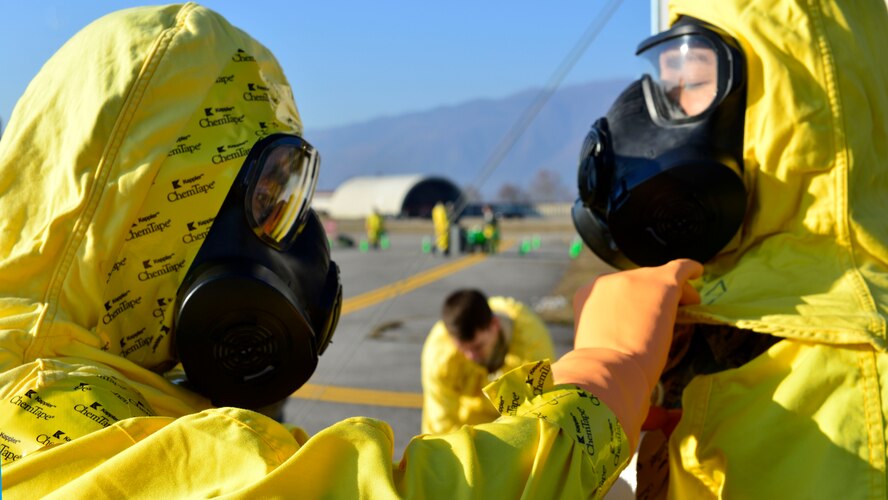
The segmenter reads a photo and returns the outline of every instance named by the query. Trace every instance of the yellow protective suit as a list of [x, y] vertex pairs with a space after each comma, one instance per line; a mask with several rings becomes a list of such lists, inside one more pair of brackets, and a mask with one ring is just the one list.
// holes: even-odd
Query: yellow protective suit
[[385, 232], [384, 221], [382, 215], [377, 212], [371, 212], [368, 216], [365, 222], [365, 228], [367, 233], [369, 244], [375, 247], [379, 245], [381, 239]]
[[432, 328], [424, 344], [421, 362], [423, 393], [423, 409], [421, 429], [423, 433], [438, 433], [456, 430], [462, 426], [490, 422], [499, 416], [498, 411], [482, 393], [483, 387], [502, 374], [526, 363], [554, 357], [553, 346], [547, 329], [538, 316], [518, 301], [507, 297], [488, 297], [488, 303], [493, 313], [506, 318], [511, 330], [508, 348], [503, 367], [496, 373], [488, 373], [487, 369], [470, 360], [459, 352], [443, 322], [439, 320]]
[[433, 207], [432, 214], [435, 236], [435, 242], [437, 250], [443, 252], [449, 252], [450, 225], [449, 214], [447, 209], [444, 204], [439, 202]]
[[603, 491], [629, 458], [626, 437], [611, 411], [574, 385], [553, 387], [547, 363], [521, 367], [487, 390], [505, 417], [493, 423], [442, 436], [414, 438], [399, 463], [392, 463], [392, 430], [383, 422], [364, 418], [344, 419], [311, 437], [257, 413], [236, 408], [211, 408], [207, 400], [166, 380], [161, 374], [176, 362], [171, 335], [173, 298], [247, 152], [258, 138], [276, 130], [300, 134], [302, 127], [287, 80], [269, 50], [213, 12], [193, 4], [128, 9], [103, 17], [77, 34], [49, 60], [19, 100], [0, 143], [0, 402], [0, 455], [4, 498], [81, 498], [118, 497], [187, 498], [223, 495], [240, 498], [295, 497], [303, 498], [584, 497]]
[[888, 366], [886, 323], [888, 316], [888, 84], [888, 13], [884, 0], [854, 2], [767, 0], [671, 0], [671, 16], [689, 15], [720, 27], [737, 39], [745, 53], [748, 73], [748, 100], [745, 118], [744, 178], [751, 198], [743, 230], [727, 249], [708, 265], [700, 286], [703, 304], [683, 309], [679, 322], [728, 325], [782, 339], [743, 367], [695, 378], [682, 394], [683, 416], [670, 441], [670, 496], [678, 498], [888, 498], [887, 470]]

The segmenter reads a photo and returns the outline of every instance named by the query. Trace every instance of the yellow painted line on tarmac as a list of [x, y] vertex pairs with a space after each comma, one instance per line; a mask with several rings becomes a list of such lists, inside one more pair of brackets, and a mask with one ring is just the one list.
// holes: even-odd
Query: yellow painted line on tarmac
[[[405, 294], [413, 290], [443, 278], [458, 271], [479, 263], [487, 258], [487, 254], [480, 253], [470, 255], [419, 273], [415, 275], [354, 297], [345, 299], [342, 306], [341, 315], [345, 315], [365, 308], [397, 296]], [[513, 245], [514, 241], [503, 242], [500, 248], [504, 250]]]
[[[314, 384], [305, 384], [291, 396], [292, 398], [351, 404], [408, 408], [422, 408], [422, 393], [374, 390]], [[487, 258], [487, 254], [480, 253], [471, 255], [433, 268], [366, 293], [344, 300], [341, 312], [343, 316], [397, 296], [402, 295], [461, 270], [479, 263]], [[514, 244], [514, 239], [501, 242], [500, 251], [506, 250]]]
[[422, 393], [386, 391], [310, 384], [304, 384], [292, 397], [303, 399], [308, 399], [329, 402], [353, 404], [408, 408], [422, 408]]
[[425, 271], [410, 277], [390, 284], [369, 292], [344, 300], [340, 314], [344, 315], [357, 311], [400, 295], [405, 294], [415, 289], [438, 280], [465, 268], [472, 266], [484, 260], [487, 256], [483, 254], [475, 254]]

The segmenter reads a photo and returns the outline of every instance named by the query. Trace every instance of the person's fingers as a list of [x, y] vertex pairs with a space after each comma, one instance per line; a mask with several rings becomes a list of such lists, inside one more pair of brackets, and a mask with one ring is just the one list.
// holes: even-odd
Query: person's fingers
[[702, 264], [696, 261], [689, 259], [677, 259], [672, 261], [671, 261], [665, 265], [675, 268], [675, 273], [678, 280], [681, 281], [698, 278], [702, 275], [704, 269]]
[[698, 304], [702, 301], [698, 291], [690, 284], [692, 283], [685, 281], [682, 286], [682, 294], [679, 301], [679, 305], [689, 305]]
[[[573, 304], [575, 335], [575, 347], [586, 347], [605, 338], [616, 340], [624, 335], [625, 331], [635, 332], [632, 336], [644, 344], [644, 333], [670, 329], [679, 305], [700, 303], [700, 296], [688, 280], [702, 276], [703, 267], [700, 263], [689, 259], [676, 259], [661, 266], [644, 268], [600, 275], [590, 283], [581, 287], [575, 292]], [[618, 342], [623, 345], [628, 338]]]
[[698, 304], [701, 300], [700, 296], [696, 289], [689, 283], [689, 280], [699, 278], [702, 274], [704, 269], [702, 264], [693, 260], [687, 259], [676, 259], [666, 265], [673, 267], [677, 282], [681, 285], [681, 295], [679, 299], [679, 305], [685, 305]]

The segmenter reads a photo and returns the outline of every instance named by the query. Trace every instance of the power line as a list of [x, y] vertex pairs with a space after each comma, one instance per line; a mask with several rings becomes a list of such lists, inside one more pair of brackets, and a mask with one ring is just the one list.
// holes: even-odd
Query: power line
[[601, 13], [587, 28], [550, 77], [545, 85], [530, 104], [512, 126], [494, 150], [471, 185], [479, 191], [481, 186], [506, 157], [517, 141], [530, 125], [561, 84], [566, 76], [606, 25], [623, 0], [611, 0], [604, 8]]

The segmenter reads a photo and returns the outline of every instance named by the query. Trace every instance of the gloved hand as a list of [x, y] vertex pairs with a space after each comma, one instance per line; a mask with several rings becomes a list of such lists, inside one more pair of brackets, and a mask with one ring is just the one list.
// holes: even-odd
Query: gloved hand
[[672, 339], [673, 329], [679, 305], [699, 303], [700, 296], [687, 280], [702, 276], [703, 265], [688, 259], [679, 259], [658, 267], [642, 268], [603, 275], [578, 290], [574, 297], [575, 339], [574, 350], [567, 353], [552, 366], [553, 379], [556, 384], [569, 383], [579, 385], [602, 400], [616, 415], [625, 431], [633, 448], [637, 445], [641, 427], [650, 406], [650, 395], [664, 368]]

